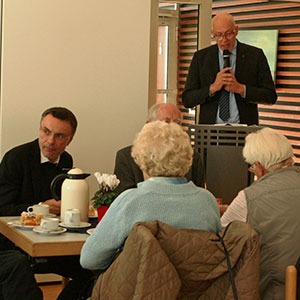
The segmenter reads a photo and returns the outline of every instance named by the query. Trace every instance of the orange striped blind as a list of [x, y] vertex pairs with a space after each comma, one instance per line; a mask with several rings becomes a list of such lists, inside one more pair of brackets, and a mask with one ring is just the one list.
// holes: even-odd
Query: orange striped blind
[[[297, 164], [300, 164], [300, 3], [290, 2], [283, 2], [263, 0], [234, 0], [230, 1], [216, 0], [213, 3], [213, 15], [221, 11], [225, 11], [232, 14], [236, 22], [241, 30], [279, 29], [277, 56], [276, 77], [276, 89], [278, 96], [277, 103], [271, 106], [265, 105], [259, 105], [259, 121], [260, 125], [271, 127], [280, 131], [287, 136], [292, 144]], [[181, 104], [181, 94], [184, 87], [189, 65], [193, 54], [197, 49], [197, 27], [198, 11], [196, 6], [185, 5], [180, 13], [179, 35], [178, 84], [178, 104], [184, 115], [184, 126], [195, 121], [195, 114], [194, 110], [185, 109]]]

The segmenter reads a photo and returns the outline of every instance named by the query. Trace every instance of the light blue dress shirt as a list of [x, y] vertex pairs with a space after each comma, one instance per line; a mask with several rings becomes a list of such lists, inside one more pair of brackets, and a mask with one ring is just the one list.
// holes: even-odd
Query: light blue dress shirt
[[[230, 92], [229, 94], [229, 98], [230, 104], [229, 102], [230, 112], [230, 116], [228, 121], [224, 122], [219, 116], [219, 111], [220, 107], [218, 107], [218, 109], [216, 119], [216, 124], [233, 123], [240, 123], [239, 114], [236, 102], [234, 93]], [[231, 52], [230, 59], [230, 66], [232, 67], [232, 71], [235, 75], [236, 65], [237, 44], [237, 40], [233, 49]], [[223, 52], [219, 47], [218, 54], [220, 70], [224, 68]]]

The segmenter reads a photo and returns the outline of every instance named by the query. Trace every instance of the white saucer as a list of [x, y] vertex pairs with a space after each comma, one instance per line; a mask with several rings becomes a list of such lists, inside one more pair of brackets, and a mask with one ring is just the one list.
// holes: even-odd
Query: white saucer
[[43, 229], [39, 226], [38, 226], [34, 228], [33, 227], [33, 231], [40, 234], [47, 235], [55, 235], [63, 233], [67, 231], [67, 229], [66, 228], [62, 228], [60, 227], [56, 230], [52, 231], [48, 231]]
[[81, 222], [80, 225], [67, 225], [62, 222], [58, 224], [62, 227], [69, 228], [86, 228], [91, 226], [91, 224], [86, 222]]
[[87, 230], [87, 232], [90, 236], [92, 234], [95, 229], [96, 228], [91, 228]]
[[12, 225], [21, 229], [31, 229], [39, 226], [37, 225], [23, 225], [20, 220], [13, 220], [15, 221], [11, 221], [11, 223]]

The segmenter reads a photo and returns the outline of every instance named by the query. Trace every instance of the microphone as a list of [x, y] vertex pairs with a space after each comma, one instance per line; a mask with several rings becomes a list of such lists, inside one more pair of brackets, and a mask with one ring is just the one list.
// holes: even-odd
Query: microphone
[[224, 50], [223, 52], [224, 68], [230, 67], [230, 54], [229, 50]]

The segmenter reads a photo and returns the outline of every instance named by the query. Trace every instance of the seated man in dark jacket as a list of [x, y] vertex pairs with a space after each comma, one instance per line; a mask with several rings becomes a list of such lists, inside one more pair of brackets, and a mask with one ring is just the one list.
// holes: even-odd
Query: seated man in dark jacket
[[[20, 215], [22, 211], [26, 211], [28, 206], [42, 202], [49, 205], [50, 213], [60, 214], [61, 201], [57, 201], [53, 199], [50, 191], [50, 183], [55, 176], [63, 172], [63, 169], [68, 169], [72, 168], [73, 162], [71, 155], [64, 150], [71, 142], [74, 136], [77, 126], [77, 120], [73, 113], [68, 109], [61, 107], [54, 107], [48, 109], [42, 114], [40, 123], [39, 136], [36, 140], [16, 147], [7, 152], [4, 156], [0, 166], [0, 215], [4, 216], [15, 215]], [[79, 256], [65, 257], [51, 257], [38, 261], [37, 259], [30, 270], [30, 262], [21, 258], [17, 251], [9, 253], [10, 257], [10, 264], [1, 264], [0, 273], [0, 280], [3, 273], [7, 276], [20, 265], [20, 259], [21, 263], [27, 271], [28, 276], [32, 276], [32, 272], [37, 273], [54, 273], [74, 279], [71, 282], [75, 287], [84, 284], [84, 280], [89, 278], [91, 272], [86, 272], [79, 266]], [[0, 235], [0, 250], [16, 249], [4, 236]], [[73, 299], [64, 292], [59, 297], [59, 299]], [[19, 277], [15, 277], [10, 284], [17, 285]], [[24, 299], [23, 294], [19, 294], [19, 299]], [[35, 288], [33, 279], [30, 283]], [[1, 255], [5, 257], [6, 250]]]
[[60, 214], [60, 201], [53, 200], [50, 191], [50, 183], [55, 176], [61, 173], [64, 168], [72, 169], [73, 161], [71, 155], [65, 152], [65, 148], [70, 144], [74, 136], [77, 126], [77, 120], [73, 113], [67, 109], [62, 107], [55, 107], [47, 109], [42, 115], [40, 123], [39, 136], [36, 140], [16, 147], [7, 152], [4, 156], [0, 166], [0, 216], [20, 215], [22, 211], [26, 211], [28, 206], [42, 202], [49, 205], [50, 213]]
[[[128, 189], [137, 187], [137, 183], [144, 181], [144, 178], [141, 170], [136, 164], [131, 156], [131, 152], [132, 146], [128, 146], [119, 150], [117, 153], [116, 157], [114, 173], [120, 181], [120, 185], [114, 190], [119, 194]], [[164, 121], [168, 123], [174, 122], [180, 125], [181, 123], [181, 113], [179, 109], [174, 105], [166, 103], [160, 103], [162, 104], [157, 104], [151, 107], [148, 113], [147, 123], [157, 120]], [[205, 173], [204, 166], [201, 159], [199, 152], [194, 152], [192, 166], [189, 171], [185, 176], [188, 181], [192, 180], [194, 184], [200, 187], [204, 187], [205, 179]]]

